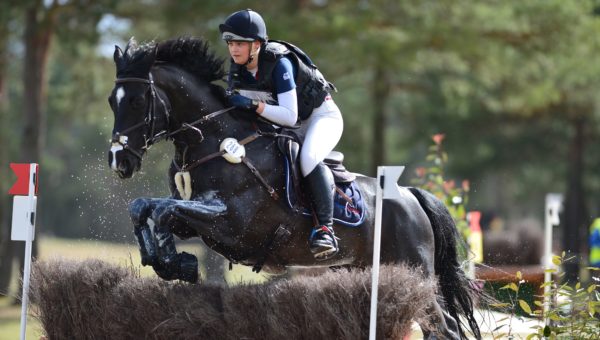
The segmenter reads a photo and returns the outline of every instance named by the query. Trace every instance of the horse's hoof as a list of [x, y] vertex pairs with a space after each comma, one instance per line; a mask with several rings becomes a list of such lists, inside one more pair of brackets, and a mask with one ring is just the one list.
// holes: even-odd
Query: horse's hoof
[[198, 262], [196, 256], [183, 252], [182, 253], [165, 256], [152, 265], [154, 270], [158, 276], [165, 280], [180, 280], [192, 283], [196, 283], [198, 280]]
[[184, 281], [192, 283], [197, 283], [198, 279], [198, 262], [196, 256], [185, 252], [183, 252], [179, 255], [180, 257], [180, 269], [179, 278]]
[[141, 262], [143, 266], [153, 266], [158, 263], [158, 258], [155, 256], [147, 256], [147, 255], [141, 257]]

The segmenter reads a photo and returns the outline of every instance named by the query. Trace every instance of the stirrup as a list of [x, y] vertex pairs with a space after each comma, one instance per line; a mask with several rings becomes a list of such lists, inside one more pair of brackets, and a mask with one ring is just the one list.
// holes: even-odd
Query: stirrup
[[312, 231], [309, 239], [309, 243], [310, 249], [314, 256], [316, 260], [324, 260], [328, 259], [337, 254], [338, 250], [338, 243], [332, 228], [323, 225], [315, 227]]

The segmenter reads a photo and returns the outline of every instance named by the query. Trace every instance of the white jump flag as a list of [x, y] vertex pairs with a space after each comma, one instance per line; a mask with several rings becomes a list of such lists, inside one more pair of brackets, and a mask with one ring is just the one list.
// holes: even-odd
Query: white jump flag
[[378, 292], [380, 253], [382, 214], [382, 209], [383, 199], [397, 199], [401, 198], [397, 182], [406, 167], [403, 166], [379, 166], [377, 174], [376, 208], [375, 217], [373, 255], [371, 299], [370, 322], [369, 340], [376, 340], [376, 324]]
[[25, 340], [25, 334], [27, 318], [28, 295], [31, 266], [32, 244], [34, 237], [37, 201], [38, 175], [39, 166], [36, 163], [24, 164], [11, 163], [10, 166], [17, 176], [17, 181], [9, 191], [9, 194], [15, 195], [13, 201], [13, 208], [11, 234], [11, 240], [16, 241], [26, 241], [25, 254], [25, 259], [23, 277], [22, 306], [20, 339]]
[[545, 201], [545, 215], [544, 238], [544, 254], [541, 262], [544, 269], [544, 315], [546, 316], [544, 320], [545, 325], [549, 325], [551, 320], [547, 317], [551, 302], [549, 293], [550, 289], [549, 283], [552, 278], [552, 274], [550, 270], [557, 268], [553, 263], [552, 258], [553, 227], [560, 225], [560, 213], [563, 208], [563, 195], [559, 193], [547, 193]]

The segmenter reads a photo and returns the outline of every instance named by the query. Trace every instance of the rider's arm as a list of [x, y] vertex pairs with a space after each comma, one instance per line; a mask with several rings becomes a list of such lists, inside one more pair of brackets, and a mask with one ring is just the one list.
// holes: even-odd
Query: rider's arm
[[284, 57], [279, 60], [274, 69], [272, 75], [273, 79], [273, 83], [276, 88], [277, 96], [277, 105], [266, 104], [260, 103], [257, 111], [262, 117], [282, 126], [294, 126], [298, 117], [298, 107], [296, 89], [296, 85], [294, 79], [293, 67], [291, 61]]

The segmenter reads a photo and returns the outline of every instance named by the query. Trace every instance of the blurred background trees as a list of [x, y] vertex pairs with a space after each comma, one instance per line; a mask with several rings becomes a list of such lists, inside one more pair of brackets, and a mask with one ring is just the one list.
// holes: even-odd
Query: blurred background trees
[[[599, 214], [600, 202], [595, 194], [600, 188], [600, 155], [592, 148], [599, 140], [597, 91], [600, 87], [600, 64], [594, 61], [600, 50], [597, 0], [478, 1], [294, 0], [275, 2], [251, 1], [165, 1], [7, 0], [0, 5], [0, 169], [2, 193], [12, 181], [7, 163], [36, 161], [42, 164], [38, 227], [39, 233], [64, 237], [133, 241], [126, 205], [137, 196], [166, 196], [168, 192], [165, 176], [172, 146], [160, 143], [149, 154], [141, 173], [128, 182], [117, 179], [107, 166], [108, 141], [112, 127], [112, 114], [106, 100], [114, 81], [113, 49], [134, 35], [140, 41], [161, 40], [183, 35], [205, 37], [219, 55], [226, 57], [226, 49], [219, 36], [218, 26], [232, 11], [249, 7], [260, 12], [267, 22], [270, 37], [292, 42], [306, 50], [330, 81], [340, 89], [334, 96], [345, 117], [345, 131], [338, 148], [345, 153], [347, 166], [354, 171], [373, 175], [378, 164], [402, 164], [408, 167], [400, 182], [408, 186], [416, 168], [422, 166], [432, 134], [445, 133], [445, 150], [451, 155], [447, 176], [471, 180], [468, 209], [489, 211], [507, 220], [530, 217], [542, 220], [545, 193], [564, 192], [566, 200], [561, 235], [562, 248], [577, 255], [586, 252], [585, 233], [590, 220]], [[1, 245], [0, 267], [6, 265], [10, 243], [10, 203], [6, 194], [0, 196]], [[568, 273], [577, 273], [576, 262]]]

